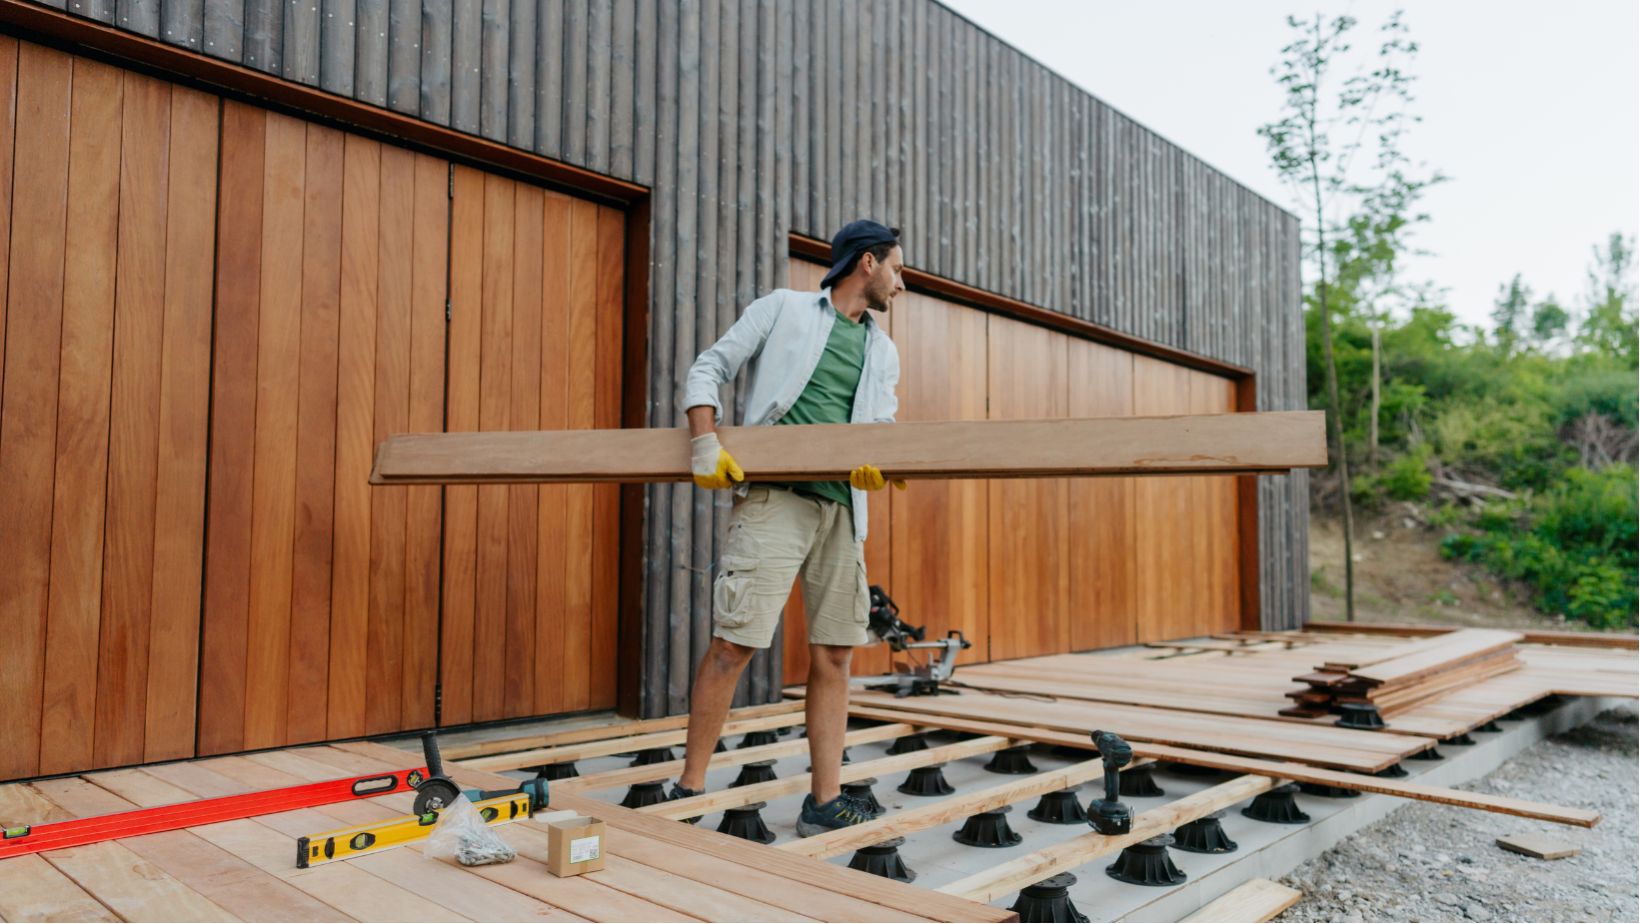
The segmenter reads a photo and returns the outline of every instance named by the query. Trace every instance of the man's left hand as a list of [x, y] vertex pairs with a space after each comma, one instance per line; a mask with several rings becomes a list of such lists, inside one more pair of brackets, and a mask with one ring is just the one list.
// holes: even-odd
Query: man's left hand
[[[875, 491], [880, 490], [886, 486], [888, 481], [879, 469], [872, 465], [862, 465], [851, 472], [849, 479], [851, 485], [855, 488], [868, 491]], [[895, 478], [892, 482], [897, 489], [904, 490], [907, 486], [905, 480]]]

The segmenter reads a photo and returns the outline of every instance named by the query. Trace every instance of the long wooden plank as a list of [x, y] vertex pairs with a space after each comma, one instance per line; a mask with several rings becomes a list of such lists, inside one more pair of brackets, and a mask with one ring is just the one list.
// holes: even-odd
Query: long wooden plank
[[1107, 836], [1090, 832], [942, 886], [937, 891], [977, 901], [995, 901], [1022, 887], [1115, 853], [1127, 846], [1172, 831], [1181, 825], [1217, 810], [1253, 797], [1274, 787], [1279, 781], [1265, 776], [1245, 775], [1179, 799], [1158, 808], [1143, 812], [1134, 818], [1131, 832], [1125, 835]]
[[[1319, 411], [1153, 417], [813, 425], [802, 428], [723, 428], [719, 434], [751, 479], [773, 481], [841, 479], [864, 458], [875, 459], [886, 476], [898, 478], [1050, 478], [1068, 476], [1158, 474], [1274, 473], [1325, 465]], [[435, 484], [590, 482], [676, 482], [690, 479], [688, 436], [684, 428], [465, 434], [407, 434], [391, 437], [378, 448], [372, 484]]]
[[103, 589], [103, 615], [99, 638], [98, 689], [94, 759], [100, 767], [142, 760], [154, 570], [156, 480], [158, 473], [160, 391], [165, 329], [167, 194], [167, 155], [170, 142], [170, 85], [127, 73], [123, 98], [120, 207], [110, 434], [108, 499]]
[[[643, 814], [583, 796], [554, 792], [551, 807], [601, 816], [613, 831], [625, 832], [620, 841], [611, 836], [611, 849], [618, 853], [623, 840], [645, 841], [675, 858], [689, 853], [711, 862], [698, 867], [721, 875], [722, 869], [733, 869], [736, 875], [722, 878], [721, 887], [741, 891], [761, 884], [759, 873], [777, 877], [793, 897], [815, 895], [815, 902], [803, 905], [804, 913], [831, 920], [946, 921], [1017, 921], [1013, 912], [965, 902], [845, 868], [766, 849], [735, 838]], [[517, 783], [509, 778], [456, 765], [450, 771], [460, 784], [492, 788]], [[335, 749], [376, 756], [398, 766], [406, 753], [368, 742], [340, 744]], [[828, 893], [832, 898], [821, 900], [813, 889]], [[779, 897], [771, 894], [765, 900], [779, 904]], [[505, 869], [507, 865], [480, 869]]]
[[[570, 792], [594, 791], [637, 783], [668, 779], [683, 772], [685, 760], [677, 760], [602, 772], [553, 783], [554, 789]], [[809, 745], [807, 739], [795, 739], [771, 744], [735, 749], [711, 755], [708, 765], [709, 769], [738, 766], [757, 761], [806, 753]], [[918, 727], [902, 723], [890, 723], [845, 733], [844, 747], [886, 740], [913, 733]]]
[[67, 232], [76, 243], [65, 254], [61, 355], [50, 567], [51, 576], [45, 642], [49, 670], [45, 672], [39, 773], [53, 774], [91, 766], [100, 620], [114, 305], [114, 274], [117, 256], [118, 171], [122, 77], [117, 69], [84, 59], [75, 61], [68, 177]]
[[303, 228], [301, 276], [300, 361], [298, 389], [296, 495], [293, 547], [290, 648], [287, 688], [300, 692], [285, 703], [288, 743], [325, 739], [329, 715], [328, 702], [331, 637], [337, 441], [339, 401], [339, 337], [344, 171], [344, 135], [336, 130], [310, 124], [305, 141]]
[[144, 761], [174, 759], [195, 754], [201, 593], [211, 354], [212, 286], [217, 185], [197, 178], [211, 175], [218, 165], [219, 98], [191, 89], [173, 86], [170, 98], [169, 200], [167, 206], [163, 356], [158, 413], [159, 436], [154, 551]]
[[198, 746], [201, 753], [219, 753], [243, 748], [248, 656], [260, 316], [267, 112], [230, 100], [223, 104], [221, 142], [216, 270], [216, 295], [207, 514], [209, 523], [205, 567]]
[[[1525, 643], [1561, 646], [1640, 650], [1640, 636], [1632, 634], [1587, 632], [1526, 630], [1522, 632]], [[1311, 621], [1304, 624], [1304, 631], [1346, 634], [1404, 636], [1420, 636], [1443, 635], [1455, 630], [1451, 627], [1408, 624], [1378, 624]]]
[[71, 69], [69, 56], [31, 43], [21, 43], [17, 73], [15, 169], [24, 182], [16, 183], [8, 225], [21, 231], [11, 239], [3, 366], [0, 370], [0, 484], [16, 486], [15, 495], [0, 507], [0, 535], [6, 536], [7, 562], [0, 570], [0, 620], [9, 634], [7, 669], [0, 672], [0, 692], [7, 707], [0, 711], [0, 738], [11, 744], [0, 752], [0, 779], [31, 776], [38, 771], [41, 742], [42, 684], [45, 671], [52, 515], [52, 490], [56, 438], [67, 198]]
[[[1585, 810], [1359, 774], [1330, 770], [1290, 761], [1269, 761], [1201, 750], [1150, 743], [1130, 742], [1136, 756], [1244, 773], [1262, 773], [1296, 781], [1336, 786], [1348, 789], [1543, 820], [1590, 828], [1600, 820], [1599, 814]], [[1018, 727], [994, 722], [981, 722], [916, 715], [889, 709], [851, 707], [851, 715], [866, 718], [920, 722], [930, 726], [987, 735], [1007, 735], [1036, 742], [1087, 747], [1087, 737], [1047, 729]]]
[[899, 708], [904, 715], [946, 715], [1006, 722], [1027, 721], [1045, 727], [1084, 733], [1097, 728], [1116, 732], [1133, 741], [1163, 743], [1263, 757], [1295, 758], [1320, 765], [1375, 773], [1406, 756], [1433, 745], [1435, 740], [1406, 735], [1387, 735], [1330, 727], [1237, 717], [1182, 713], [1172, 710], [1070, 700], [1022, 705], [1018, 699], [972, 692], [959, 697], [925, 697], [912, 704], [880, 693], [856, 692], [851, 695], [851, 703]]
[[[643, 807], [638, 812], [671, 819], [682, 819], [802, 792], [809, 789], [812, 773], [802, 773], [783, 778]], [[842, 766], [839, 782], [848, 782], [898, 771], [937, 764], [993, 752], [1018, 744], [1017, 740], [995, 736], [985, 736], [960, 742]]]
[[[445, 760], [465, 760], [474, 757], [613, 738], [627, 737], [654, 732], [686, 728], [689, 720], [688, 714], [628, 722], [618, 721], [576, 729], [510, 738], [480, 741], [467, 744], [442, 747], [441, 752]], [[728, 715], [727, 722], [764, 716], [802, 712], [806, 706], [802, 700], [787, 700], [776, 703], [734, 709]]]
[[1304, 896], [1301, 891], [1266, 879], [1256, 878], [1240, 885], [1182, 919], [1183, 922], [1267, 922], [1298, 902]]

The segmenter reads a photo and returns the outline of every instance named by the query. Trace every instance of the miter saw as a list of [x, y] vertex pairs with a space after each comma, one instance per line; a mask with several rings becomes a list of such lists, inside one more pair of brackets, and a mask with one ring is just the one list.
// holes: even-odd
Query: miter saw
[[950, 630], [945, 638], [926, 642], [924, 627], [912, 627], [900, 618], [899, 608], [880, 586], [871, 585], [870, 590], [869, 631], [884, 641], [893, 653], [910, 652], [915, 662], [889, 676], [885, 682], [868, 685], [867, 689], [891, 692], [897, 697], [950, 693], [955, 691], [941, 688], [941, 684], [950, 681], [955, 671], [955, 661], [960, 652], [972, 646], [959, 630]]

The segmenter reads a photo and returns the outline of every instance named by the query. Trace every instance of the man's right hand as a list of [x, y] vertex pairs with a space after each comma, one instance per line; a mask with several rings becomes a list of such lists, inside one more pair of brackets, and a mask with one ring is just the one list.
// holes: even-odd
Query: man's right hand
[[744, 481], [744, 472], [732, 456], [722, 448], [716, 433], [708, 433], [692, 439], [692, 470], [694, 483], [704, 489], [712, 490], [730, 488], [734, 483]]

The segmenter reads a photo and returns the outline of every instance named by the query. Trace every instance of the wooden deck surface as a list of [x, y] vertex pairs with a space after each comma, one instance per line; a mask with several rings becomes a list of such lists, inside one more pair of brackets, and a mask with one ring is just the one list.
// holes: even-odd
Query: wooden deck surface
[[[545, 871], [546, 829], [526, 820], [499, 830], [520, 855], [509, 864], [469, 869], [425, 858], [414, 845], [304, 870], [295, 868], [295, 838], [333, 828], [390, 818], [410, 811], [411, 795], [406, 793], [0, 860], [0, 918], [7, 920], [156, 920], [449, 921], [453, 920], [644, 921], [745, 920], [1012, 921], [1008, 911], [926, 891], [807, 858], [769, 851], [741, 840], [572, 795], [554, 795], [552, 808], [593, 812], [609, 826], [607, 869], [578, 877], [556, 878]], [[120, 770], [0, 787], [0, 822], [7, 824], [47, 822], [418, 765], [420, 756], [374, 743], [297, 748]], [[464, 786], [515, 786], [517, 781], [451, 765], [450, 771]]]

